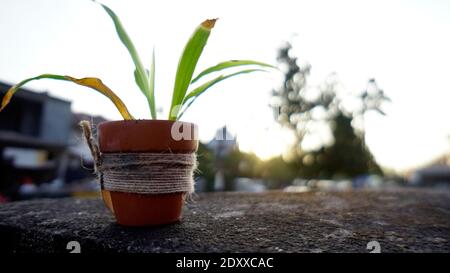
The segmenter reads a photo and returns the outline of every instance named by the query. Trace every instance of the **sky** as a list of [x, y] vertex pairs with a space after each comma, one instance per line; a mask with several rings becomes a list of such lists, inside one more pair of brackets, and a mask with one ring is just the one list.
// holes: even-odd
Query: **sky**
[[[177, 63], [185, 43], [196, 26], [206, 18], [219, 18], [197, 67], [198, 71], [224, 60], [237, 59], [250, 59], [276, 64], [277, 49], [287, 40], [292, 42], [295, 54], [301, 61], [310, 63], [312, 67], [309, 83], [317, 85], [324, 81], [330, 73], [336, 73], [345, 91], [349, 93], [359, 92], [365, 88], [368, 80], [373, 77], [392, 101], [386, 108], [387, 116], [368, 114], [366, 118], [366, 141], [377, 161], [384, 167], [400, 171], [404, 171], [424, 164], [449, 150], [450, 134], [450, 82], [448, 73], [450, 61], [450, 1], [397, 1], [325, 1], [243, 0], [212, 1], [166, 1], [112, 0], [103, 2], [117, 12], [144, 62], [149, 67], [153, 46], [156, 54], [156, 101], [162, 112], [159, 118], [167, 118]], [[25, 78], [44, 73], [52, 73], [82, 77], [99, 77], [121, 97], [135, 117], [143, 119], [150, 117], [146, 102], [134, 82], [132, 61], [117, 37], [111, 20], [99, 5], [87, 0], [0, 0], [0, 81], [15, 83]], [[213, 137], [217, 129], [225, 125], [236, 135], [242, 150], [254, 152], [262, 158], [268, 158], [282, 153], [292, 143], [292, 136], [275, 122], [269, 104], [271, 90], [280, 84], [283, 75], [277, 72], [242, 75], [217, 85], [197, 100], [184, 116], [183, 120], [197, 123], [200, 128], [200, 140], [207, 141]], [[110, 101], [93, 91], [66, 83], [42, 79], [27, 86], [39, 92], [47, 91], [54, 96], [72, 101], [73, 111], [102, 115], [111, 119], [121, 118]]]

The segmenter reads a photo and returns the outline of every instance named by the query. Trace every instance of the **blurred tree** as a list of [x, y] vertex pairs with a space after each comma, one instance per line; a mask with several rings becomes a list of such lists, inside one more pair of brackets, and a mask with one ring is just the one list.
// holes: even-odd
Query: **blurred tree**
[[214, 163], [215, 157], [212, 151], [203, 143], [199, 142], [199, 147], [197, 153], [198, 166], [197, 170], [195, 174], [196, 178], [200, 178], [204, 179], [205, 183], [205, 191], [214, 191], [214, 178], [215, 174]]
[[375, 80], [373, 78], [368, 81], [366, 89], [361, 92], [357, 97], [359, 104], [359, 108], [355, 109], [352, 114], [354, 118], [359, 124], [360, 135], [363, 140], [363, 143], [365, 143], [365, 125], [364, 127], [365, 121], [365, 115], [367, 112], [374, 111], [382, 115], [385, 115], [385, 112], [381, 108], [384, 103], [390, 101], [390, 98], [385, 95], [383, 90], [379, 88]]
[[[267, 160], [262, 160], [253, 153], [246, 153], [236, 149], [229, 154], [224, 160], [223, 168], [225, 172], [226, 179], [231, 181], [239, 177], [262, 179], [266, 182], [266, 186], [271, 189], [280, 188], [289, 185], [296, 176], [296, 166], [289, 162], [284, 161], [281, 156], [272, 158]], [[233, 190], [231, 183], [226, 190]]]
[[291, 184], [294, 179], [298, 176], [297, 171], [297, 165], [293, 162], [287, 162], [280, 156], [261, 162], [260, 165], [260, 174], [262, 178], [266, 181], [266, 186], [270, 189], [276, 189], [283, 188]]
[[247, 153], [243, 152], [238, 149], [233, 149], [223, 160], [223, 167], [225, 178], [225, 190], [234, 190], [233, 180], [238, 177], [257, 178], [261, 177], [261, 173], [260, 169], [261, 165], [261, 161], [255, 154], [251, 153]]
[[[311, 69], [309, 64], [300, 65], [297, 60], [291, 53], [292, 47], [290, 43], [286, 43], [279, 51], [277, 59], [284, 74], [284, 80], [282, 86], [277, 90], [273, 90], [273, 106], [278, 122], [294, 131], [296, 138], [293, 157], [297, 167], [297, 175], [307, 178], [321, 178], [354, 177], [361, 174], [370, 173], [382, 173], [380, 169], [364, 142], [364, 115], [369, 111], [374, 110], [382, 114], [381, 105], [388, 99], [377, 85], [374, 79], [369, 79], [368, 88], [359, 95], [351, 97], [355, 105], [352, 109], [346, 109], [343, 102], [345, 98], [338, 97], [338, 82], [335, 74], [331, 74], [320, 87], [312, 87], [307, 84], [307, 79]], [[305, 147], [307, 140], [312, 140], [316, 144], [314, 148]], [[360, 121], [359, 131], [352, 125]], [[323, 137], [324, 133], [332, 137], [327, 142], [327, 137]]]
[[348, 117], [340, 111], [333, 119], [330, 125], [333, 133], [334, 143], [329, 146], [322, 146], [319, 150], [306, 153], [302, 159], [303, 167], [305, 176], [311, 178], [344, 178], [355, 177], [361, 174], [371, 173], [374, 174], [382, 174], [380, 167], [378, 166], [370, 152], [364, 144], [363, 139], [356, 134], [354, 129], [351, 124], [352, 118]]

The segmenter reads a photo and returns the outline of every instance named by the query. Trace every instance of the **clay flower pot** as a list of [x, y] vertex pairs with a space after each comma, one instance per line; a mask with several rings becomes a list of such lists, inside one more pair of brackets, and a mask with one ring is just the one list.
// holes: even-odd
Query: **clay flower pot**
[[[131, 121], [119, 121], [103, 122], [98, 125], [98, 138], [99, 148], [102, 155], [116, 153], [158, 153], [187, 154], [196, 153], [198, 146], [198, 140], [196, 137], [197, 127], [195, 124], [183, 122], [176, 122], [181, 129], [175, 128], [175, 130], [184, 130], [188, 128], [191, 135], [190, 139], [174, 139], [173, 133], [175, 122], [166, 120], [133, 120]], [[111, 211], [119, 224], [127, 226], [138, 226], [161, 225], [175, 222], [180, 220], [182, 208], [184, 203], [186, 192], [178, 192], [155, 194], [148, 194], [114, 191], [102, 188], [102, 196], [105, 204]], [[126, 177], [123, 182], [127, 183]]]

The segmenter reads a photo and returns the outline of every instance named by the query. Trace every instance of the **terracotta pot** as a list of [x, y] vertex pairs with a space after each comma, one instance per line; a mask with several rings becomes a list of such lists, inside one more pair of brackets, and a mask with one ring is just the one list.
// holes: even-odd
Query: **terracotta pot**
[[[195, 124], [183, 122], [176, 122], [183, 126], [179, 131], [183, 132], [183, 128], [188, 128], [191, 133], [191, 138], [178, 140], [173, 138], [171, 132], [175, 121], [161, 120], [134, 120], [132, 121], [119, 121], [103, 122], [98, 125], [98, 134], [99, 148], [102, 153], [116, 153], [125, 152], [129, 153], [150, 152], [160, 152], [189, 153], [196, 152], [198, 147], [198, 140], [195, 133], [199, 131]], [[119, 224], [127, 226], [138, 226], [159, 225], [172, 223], [180, 220], [185, 193], [180, 192], [165, 194], [143, 194], [109, 191], [102, 189], [102, 195], [105, 205], [111, 210]]]

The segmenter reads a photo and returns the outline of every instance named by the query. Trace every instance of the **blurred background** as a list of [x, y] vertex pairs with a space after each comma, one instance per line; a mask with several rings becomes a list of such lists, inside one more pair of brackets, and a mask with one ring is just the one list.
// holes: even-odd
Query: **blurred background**
[[[253, 59], [277, 65], [280, 71], [240, 76], [219, 84], [199, 98], [182, 119], [197, 123], [200, 129], [199, 168], [196, 174], [196, 192], [225, 191], [241, 191], [258, 192], [275, 189], [293, 191], [378, 189], [408, 187], [450, 190], [450, 82], [447, 77], [450, 60], [450, 1], [321, 1], [233, 1], [102, 1], [117, 12], [145, 63], [149, 67], [153, 46], [156, 53], [156, 96], [160, 119], [167, 117], [178, 58], [189, 36], [198, 24], [208, 18], [219, 18], [197, 67], [197, 72], [221, 61], [233, 59]], [[0, 203], [33, 198], [98, 195], [98, 186], [93, 175], [92, 160], [77, 123], [85, 118], [97, 124], [103, 121], [120, 119], [120, 115], [107, 99], [89, 89], [62, 82], [43, 80], [29, 84], [14, 96], [11, 103], [0, 115]], [[116, 35], [112, 22], [99, 5], [87, 0], [0, 0], [0, 96], [21, 79], [45, 73], [100, 78], [122, 98], [135, 117], [145, 119], [151, 116], [133, 78], [134, 65]]]

